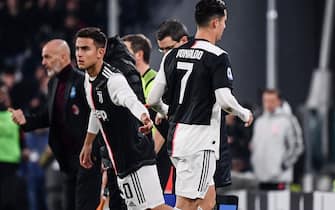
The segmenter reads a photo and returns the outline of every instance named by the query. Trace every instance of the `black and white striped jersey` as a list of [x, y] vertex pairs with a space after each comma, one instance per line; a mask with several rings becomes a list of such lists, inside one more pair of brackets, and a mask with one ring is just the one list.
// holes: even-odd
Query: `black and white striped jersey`
[[206, 40], [194, 39], [180, 47], [172, 50], [163, 58], [160, 69], [155, 82], [163, 84], [165, 89], [163, 100], [169, 106], [168, 115], [171, 124], [168, 139], [169, 143], [169, 150], [173, 156], [186, 155], [201, 150], [218, 150], [219, 138], [221, 110], [220, 106], [216, 103], [215, 90], [223, 88], [227, 88], [232, 89], [233, 76], [229, 59], [227, 53], [219, 47], [212, 44]]
[[117, 174], [121, 177], [123, 177], [145, 165], [151, 165], [155, 163], [155, 158], [154, 147], [152, 139], [138, 132], [138, 129], [141, 124], [139, 120], [141, 115], [148, 112], [136, 96], [129, 86], [124, 76], [116, 69], [105, 63], [96, 78], [90, 78], [86, 72], [85, 85], [86, 97], [91, 108], [90, 123], [89, 121], [88, 132], [97, 133], [100, 129], [112, 162]]
[[169, 106], [169, 110], [168, 114], [173, 122], [177, 122], [189, 124], [209, 125], [213, 105], [215, 102], [215, 95], [214, 91], [217, 89], [227, 87], [232, 88], [233, 77], [229, 60], [228, 55], [224, 50], [204, 40], [197, 40], [197, 39], [187, 43], [183, 46], [170, 52], [166, 57], [164, 62], [163, 69], [167, 83], [166, 102]]

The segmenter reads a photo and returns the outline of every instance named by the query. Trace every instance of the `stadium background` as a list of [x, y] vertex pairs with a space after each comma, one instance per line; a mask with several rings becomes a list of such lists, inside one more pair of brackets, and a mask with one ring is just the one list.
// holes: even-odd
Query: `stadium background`
[[[17, 18], [7, 18], [5, 4], [6, 0], [1, 0], [0, 5], [0, 36], [1, 46], [0, 51], [2, 67], [4, 58], [12, 57], [14, 54], [26, 52], [29, 48], [32, 52], [32, 56], [39, 56], [38, 49], [41, 42], [54, 37], [63, 37], [72, 44], [72, 34], [79, 28], [85, 26], [98, 26], [107, 31], [108, 23], [107, 0], [90, 1], [86, 0], [41, 0], [35, 2], [45, 2], [43, 6], [34, 6], [34, 0], [21, 1], [18, 5], [20, 11]], [[322, 26], [323, 20], [324, 0], [298, 0], [292, 1], [282, 0], [277, 2], [279, 19], [278, 20], [278, 67], [279, 71], [278, 82], [280, 90], [294, 106], [304, 103], [309, 89], [312, 71], [317, 67]], [[230, 53], [235, 76], [236, 94], [247, 101], [256, 101], [259, 97], [259, 90], [265, 87], [266, 13], [266, 0], [258, 0], [257, 2], [227, 1], [229, 10], [227, 27], [223, 39], [219, 44]], [[172, 0], [168, 1], [156, 0], [121, 0], [119, 4], [119, 34], [124, 35], [128, 33], [143, 33], [152, 40], [154, 47], [151, 64], [157, 69], [161, 56], [157, 50], [157, 46], [154, 40], [154, 32], [160, 22], [168, 18], [175, 18], [181, 20], [188, 28], [192, 35], [195, 30], [193, 14], [193, 9], [196, 1], [188, 0]], [[334, 69], [334, 58], [331, 62], [331, 69]], [[20, 2], [19, 0], [8, 0], [7, 2]], [[24, 67], [23, 72], [32, 71]], [[332, 50], [332, 57], [334, 57], [334, 50]], [[37, 59], [33, 61], [38, 63]]]
[[[154, 33], [159, 23], [164, 20], [173, 18], [178, 19], [187, 26], [192, 35], [195, 31], [193, 11], [196, 0], [118, 0], [97, 0], [0, 0], [0, 73], [14, 73], [17, 81], [16, 88], [12, 94], [15, 107], [28, 107], [37, 87], [34, 77], [35, 71], [40, 66], [40, 46], [47, 40], [54, 38], [63, 38], [71, 44], [74, 33], [80, 28], [86, 26], [98, 26], [108, 33], [110, 22], [110, 2], [118, 3], [118, 8], [111, 11], [119, 12], [112, 17], [117, 17], [118, 31], [121, 36], [130, 33], [142, 33], [150, 38], [153, 44], [152, 58], [151, 63], [153, 68], [158, 69], [161, 57], [154, 37]], [[299, 108], [305, 104], [311, 85], [312, 73], [318, 66], [321, 36], [325, 4], [325, 0], [281, 0], [277, 2], [278, 12], [278, 66], [278, 87], [294, 109], [295, 113], [299, 114]], [[260, 105], [260, 92], [266, 85], [266, 16], [267, 0], [247, 1], [227, 0], [228, 10], [228, 24], [222, 40], [218, 44], [229, 52], [233, 68], [235, 83], [234, 93], [245, 103], [251, 104], [255, 107]], [[335, 131], [334, 110], [333, 106], [328, 116], [331, 120], [329, 131], [330, 135], [329, 157], [322, 159], [321, 164], [331, 169], [335, 163]], [[330, 70], [334, 73], [335, 65], [335, 39], [331, 43]], [[324, 173], [323, 167], [313, 169], [316, 175]], [[327, 170], [326, 174], [333, 180], [334, 170]]]

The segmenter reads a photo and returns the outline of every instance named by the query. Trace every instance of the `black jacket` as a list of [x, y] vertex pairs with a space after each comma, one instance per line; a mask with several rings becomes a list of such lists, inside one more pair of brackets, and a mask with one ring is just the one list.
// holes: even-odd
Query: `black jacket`
[[[65, 67], [71, 69], [66, 84], [64, 100], [65, 106], [65, 113], [55, 113], [54, 108], [54, 103], [58, 82], [58, 78], [54, 77], [49, 81], [48, 88], [48, 101], [44, 110], [38, 114], [29, 116], [26, 117], [27, 123], [23, 127], [24, 131], [29, 131], [40, 128], [50, 127], [49, 138], [49, 144], [55, 157], [59, 162], [61, 170], [65, 172], [70, 172], [76, 169], [79, 165], [79, 155], [83, 144], [87, 129], [89, 116], [89, 107], [86, 100], [84, 88], [84, 73], [70, 66]], [[65, 132], [70, 138], [74, 140], [74, 148], [65, 148], [60, 140], [56, 138], [58, 132]], [[63, 115], [66, 123], [62, 129], [57, 128], [54, 118], [55, 115]], [[65, 154], [65, 151], [70, 152], [70, 156]]]
[[107, 47], [106, 53], [104, 57], [104, 61], [106, 62], [113, 67], [114, 67], [120, 71], [124, 75], [128, 82], [130, 86], [140, 101], [144, 104], [145, 104], [144, 92], [143, 93], [141, 77], [137, 70], [136, 69], [135, 60], [119, 36], [116, 35], [116, 36], [108, 38]]

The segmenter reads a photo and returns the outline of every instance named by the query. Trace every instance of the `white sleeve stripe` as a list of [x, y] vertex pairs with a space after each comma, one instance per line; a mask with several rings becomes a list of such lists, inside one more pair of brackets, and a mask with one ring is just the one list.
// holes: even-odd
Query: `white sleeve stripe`
[[112, 75], [108, 75], [104, 70], [102, 73], [103, 77], [104, 75], [107, 79]]
[[112, 73], [105, 70], [102, 71], [104, 72], [101, 72], [109, 76], [112, 76]]
[[109, 69], [106, 67], [104, 67], [104, 71], [109, 74], [112, 75], [113, 75], [113, 72]]

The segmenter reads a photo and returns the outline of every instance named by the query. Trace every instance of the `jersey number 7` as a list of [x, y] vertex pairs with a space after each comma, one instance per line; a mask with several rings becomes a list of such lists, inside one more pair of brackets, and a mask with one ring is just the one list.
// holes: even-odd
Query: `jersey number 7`
[[193, 63], [183, 62], [177, 62], [177, 69], [179, 70], [186, 71], [186, 72], [183, 77], [181, 81], [180, 91], [179, 100], [179, 104], [182, 104], [184, 96], [186, 86], [189, 78], [192, 72], [193, 68]]

